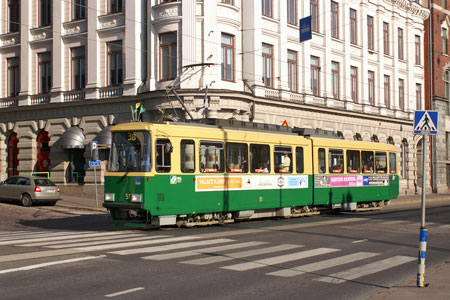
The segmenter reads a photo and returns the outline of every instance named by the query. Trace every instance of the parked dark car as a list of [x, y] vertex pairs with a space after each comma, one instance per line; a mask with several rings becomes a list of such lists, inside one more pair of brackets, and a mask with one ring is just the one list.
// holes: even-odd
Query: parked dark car
[[28, 207], [36, 203], [47, 203], [53, 206], [60, 198], [60, 189], [49, 179], [41, 177], [27, 176], [13, 176], [0, 183], [0, 198], [7, 200], [20, 200], [23, 206]]

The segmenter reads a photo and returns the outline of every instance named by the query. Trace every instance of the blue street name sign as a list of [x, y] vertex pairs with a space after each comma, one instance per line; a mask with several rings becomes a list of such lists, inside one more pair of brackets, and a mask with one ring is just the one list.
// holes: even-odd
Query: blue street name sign
[[95, 166], [101, 166], [101, 161], [99, 160], [95, 160], [97, 161], [89, 161], [89, 165], [90, 167]]
[[438, 112], [436, 111], [415, 111], [414, 120], [414, 134], [427, 134], [436, 135], [438, 132]]
[[312, 20], [311, 16], [310, 16], [300, 19], [300, 42], [306, 41], [312, 39]]

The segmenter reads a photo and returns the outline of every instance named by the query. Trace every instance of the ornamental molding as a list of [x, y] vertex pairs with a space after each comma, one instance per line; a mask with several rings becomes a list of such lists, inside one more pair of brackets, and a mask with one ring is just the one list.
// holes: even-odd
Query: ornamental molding
[[177, 2], [170, 2], [164, 4], [153, 6], [152, 8], [154, 11], [154, 20], [159, 20], [169, 18], [180, 17], [181, 15], [182, 8], [181, 7], [181, 3]]
[[2, 42], [2, 46], [10, 46], [15, 44], [16, 40], [16, 39], [12, 37], [13, 38], [7, 39], [3, 39]]
[[122, 13], [103, 15], [98, 17], [101, 29], [108, 29], [116, 27], [124, 26], [125, 24], [125, 12], [120, 12]]
[[408, 0], [386, 0], [384, 1], [391, 4], [394, 6], [404, 10], [414, 16], [420, 17], [424, 20], [428, 18], [430, 14], [430, 10], [426, 8], [415, 2]]
[[52, 27], [50, 26], [46, 27], [42, 27], [34, 28], [30, 29], [31, 37], [33, 38], [30, 40], [34, 41], [38, 41], [52, 38]]

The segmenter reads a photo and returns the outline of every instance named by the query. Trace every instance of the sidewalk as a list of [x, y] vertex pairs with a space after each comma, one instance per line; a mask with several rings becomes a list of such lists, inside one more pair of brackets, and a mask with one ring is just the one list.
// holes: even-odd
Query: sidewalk
[[103, 199], [98, 198], [98, 202], [95, 198], [85, 198], [70, 196], [62, 194], [61, 193], [61, 198], [62, 199], [57, 202], [56, 206], [74, 209], [86, 210], [93, 211], [97, 211], [100, 213], [107, 213], [107, 209], [103, 207], [102, 208], [103, 200]]
[[420, 288], [416, 286], [416, 278], [411, 278], [397, 285], [368, 299], [371, 300], [381, 300], [379, 299], [388, 300], [421, 300], [425, 299], [434, 300], [450, 300], [450, 262], [446, 262], [445, 264], [429, 269], [426, 268], [424, 276], [424, 282], [427, 287]]

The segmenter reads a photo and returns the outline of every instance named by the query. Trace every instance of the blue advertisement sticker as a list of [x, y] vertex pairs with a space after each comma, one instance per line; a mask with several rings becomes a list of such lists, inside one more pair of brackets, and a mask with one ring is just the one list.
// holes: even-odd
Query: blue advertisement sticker
[[363, 176], [363, 184], [364, 186], [368, 186], [369, 184], [369, 177], [370, 176], [367, 175]]
[[140, 185], [141, 183], [141, 178], [140, 177], [136, 177], [135, 179], [135, 183], [136, 185]]

